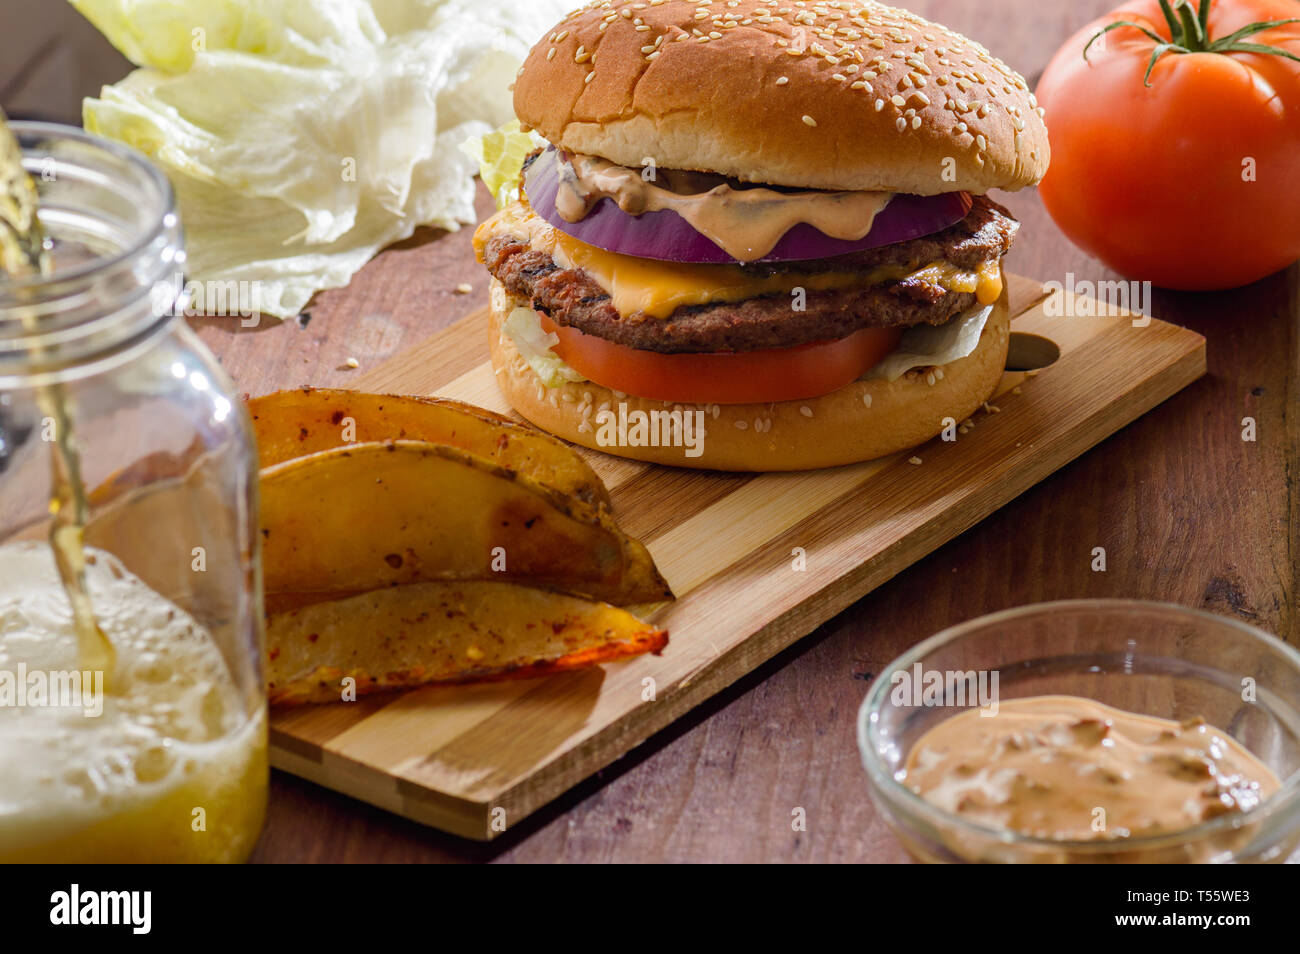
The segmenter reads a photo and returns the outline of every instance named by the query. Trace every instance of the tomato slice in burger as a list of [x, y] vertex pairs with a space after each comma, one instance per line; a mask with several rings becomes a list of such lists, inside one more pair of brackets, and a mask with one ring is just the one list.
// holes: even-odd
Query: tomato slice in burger
[[865, 328], [841, 339], [792, 347], [745, 352], [665, 354], [631, 348], [569, 327], [560, 326], [539, 312], [543, 329], [559, 337], [553, 351], [571, 367], [596, 384], [639, 397], [685, 403], [765, 403], [812, 398], [830, 393], [853, 382], [897, 347], [902, 329]]

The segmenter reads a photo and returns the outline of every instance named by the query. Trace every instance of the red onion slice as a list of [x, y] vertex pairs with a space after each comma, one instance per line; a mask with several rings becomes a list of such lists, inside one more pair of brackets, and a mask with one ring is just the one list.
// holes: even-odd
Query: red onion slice
[[[559, 182], [559, 158], [555, 147], [550, 147], [532, 163], [525, 177], [525, 192], [533, 210], [556, 228], [585, 243], [610, 251], [644, 258], [691, 263], [736, 263], [734, 259], [675, 212], [663, 209], [632, 217], [609, 198], [600, 199], [584, 219], [570, 223], [559, 215], [555, 205]], [[954, 192], [931, 196], [897, 194], [877, 216], [868, 235], [855, 241], [832, 238], [805, 222], [791, 228], [761, 261], [769, 262], [823, 259], [897, 243], [935, 233], [956, 224], [968, 214], [972, 201], [968, 192]]]

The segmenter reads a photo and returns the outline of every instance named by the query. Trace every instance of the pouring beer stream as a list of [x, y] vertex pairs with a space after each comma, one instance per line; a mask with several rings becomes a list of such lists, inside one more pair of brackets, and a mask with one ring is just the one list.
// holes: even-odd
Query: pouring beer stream
[[[61, 383], [40, 386], [36, 399], [43, 414], [53, 422], [51, 495], [49, 505], [51, 520], [49, 539], [64, 591], [70, 603], [82, 668], [103, 673], [105, 689], [109, 692], [115, 664], [115, 650], [97, 622], [86, 583], [84, 531], [89, 511], [80, 470], [80, 459], [75, 440], [71, 403]], [[39, 196], [34, 182], [23, 167], [21, 148], [8, 126], [4, 113], [0, 110], [0, 264], [10, 278], [23, 278], [35, 275], [48, 276], [53, 268], [38, 214]], [[35, 334], [39, 329], [34, 310], [20, 313], [25, 329]]]

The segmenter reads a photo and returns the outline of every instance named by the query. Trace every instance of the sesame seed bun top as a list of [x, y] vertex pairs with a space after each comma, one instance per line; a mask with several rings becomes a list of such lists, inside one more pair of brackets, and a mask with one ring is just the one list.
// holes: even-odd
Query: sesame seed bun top
[[603, 0], [568, 15], [532, 49], [516, 81], [513, 104], [520, 120], [560, 147], [635, 167], [650, 158], [658, 167], [716, 172], [746, 181], [810, 188], [934, 194], [953, 191], [1015, 190], [1039, 181], [1049, 160], [1048, 135], [1034, 97], [1022, 77], [975, 42], [909, 12], [871, 2], [768, 0], [639, 0], [635, 3]]

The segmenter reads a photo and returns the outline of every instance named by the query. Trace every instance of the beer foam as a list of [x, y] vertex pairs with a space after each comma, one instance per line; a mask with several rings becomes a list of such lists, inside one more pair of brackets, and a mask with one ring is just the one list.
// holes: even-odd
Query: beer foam
[[[261, 809], [237, 804], [259, 793], [239, 791], [265, 760], [265, 717], [260, 709], [252, 718], [219, 649], [206, 629], [181, 609], [148, 587], [108, 552], [87, 547], [87, 583], [99, 624], [116, 650], [116, 667], [99, 715], [85, 705], [0, 704], [0, 859], [57, 844], [74, 857], [94, 857], [94, 842], [114, 847], [149, 842], [154, 835], [178, 844], [179, 857], [190, 855], [186, 832], [200, 833], [193, 823], [202, 808], [204, 831], [252, 813], [260, 827]], [[0, 545], [0, 671], [13, 680], [23, 665], [28, 673], [70, 673], [80, 670], [78, 644], [71, 613], [49, 548], [40, 542]], [[113, 821], [132, 817], [141, 830], [131, 834]]]

